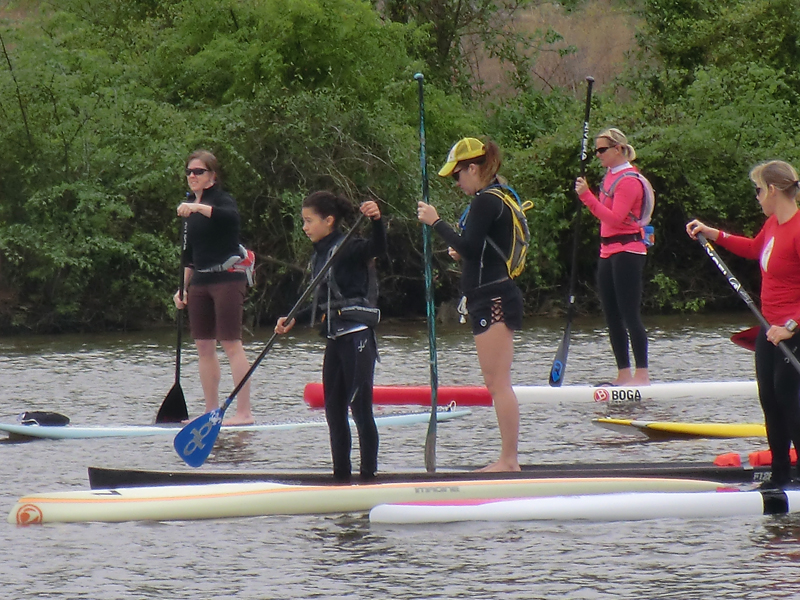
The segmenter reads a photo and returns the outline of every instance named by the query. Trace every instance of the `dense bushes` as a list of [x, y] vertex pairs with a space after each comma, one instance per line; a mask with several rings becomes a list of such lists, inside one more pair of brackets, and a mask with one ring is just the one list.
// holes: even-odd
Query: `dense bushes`
[[[415, 71], [430, 73], [426, 89], [428, 151], [432, 174], [453, 142], [464, 135], [489, 134], [505, 148], [505, 176], [536, 208], [528, 214], [535, 237], [528, 268], [521, 279], [530, 312], [547, 312], [561, 306], [568, 269], [583, 99], [565, 91], [539, 92], [518, 72], [503, 99], [465, 93], [465, 52], [442, 53], [440, 36], [397, 2], [375, 4], [395, 13], [386, 19], [371, 4], [357, 0], [208, 0], [200, 4], [186, 0], [63, 0], [58, 11], [29, 12], [24, 20], [7, 22], [0, 30], [0, 269], [0, 329], [50, 330], [133, 327], [169, 317], [170, 292], [176, 285], [178, 224], [173, 210], [185, 192], [182, 159], [197, 146], [214, 150], [224, 167], [225, 185], [240, 202], [246, 242], [259, 254], [258, 285], [249, 312], [257, 323], [287, 308], [297, 294], [310, 248], [297, 223], [298, 203], [308, 191], [322, 187], [338, 189], [356, 200], [378, 197], [390, 221], [391, 260], [382, 264], [383, 306], [390, 315], [422, 313], [419, 229], [413, 209], [420, 192]], [[735, 230], [752, 231], [762, 222], [746, 174], [754, 162], [778, 156], [800, 166], [798, 49], [800, 10], [794, 2], [642, 0], [641, 51], [615, 85], [599, 91], [593, 107], [592, 130], [614, 124], [628, 133], [658, 193], [656, 224], [658, 243], [649, 262], [651, 310], [693, 310], [731, 297], [681, 230], [688, 216], [701, 216]], [[597, 240], [595, 223], [585, 218], [579, 279], [585, 292], [591, 292]], [[465, 202], [448, 183], [431, 176], [431, 197], [446, 217], [456, 218]], [[443, 248], [436, 246], [438, 300], [456, 296], [457, 275]], [[582, 308], [594, 310], [594, 294], [582, 293]], [[596, 183], [602, 175], [592, 163], [589, 178]], [[526, 63], [506, 46], [509, 60]], [[448, 70], [440, 63], [444, 55], [454, 62]], [[503, 13], [489, 11], [485, 24]]]

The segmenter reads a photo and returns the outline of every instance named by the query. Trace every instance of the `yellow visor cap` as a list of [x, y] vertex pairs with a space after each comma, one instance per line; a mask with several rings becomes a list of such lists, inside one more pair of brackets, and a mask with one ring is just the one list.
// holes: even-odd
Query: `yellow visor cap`
[[475, 158], [482, 156], [486, 154], [484, 143], [475, 138], [463, 138], [456, 143], [451, 149], [449, 153], [445, 164], [437, 174], [442, 177], [448, 177], [452, 174], [455, 167], [459, 162]]

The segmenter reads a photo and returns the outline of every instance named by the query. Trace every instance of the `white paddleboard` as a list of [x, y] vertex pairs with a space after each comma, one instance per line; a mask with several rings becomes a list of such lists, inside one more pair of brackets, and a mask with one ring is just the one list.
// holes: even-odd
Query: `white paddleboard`
[[[551, 404], [571, 402], [622, 404], [654, 400], [674, 400], [685, 398], [725, 399], [733, 396], [757, 398], [757, 384], [753, 381], [729, 381], [725, 382], [692, 382], [657, 383], [647, 386], [596, 387], [585, 385], [565, 386], [561, 387], [518, 385], [512, 387], [520, 404]], [[429, 386], [377, 385], [373, 388], [374, 405], [411, 405], [430, 406], [431, 394]], [[439, 386], [436, 391], [439, 404], [454, 402], [460, 406], [492, 406], [492, 399], [487, 389], [481, 386]], [[310, 407], [323, 407], [322, 383], [307, 383], [304, 389], [304, 400]]]
[[9, 514], [8, 523], [23, 525], [52, 522], [110, 522], [144, 520], [179, 520], [278, 515], [366, 512], [378, 504], [408, 502], [422, 499], [440, 501], [460, 501], [472, 499], [565, 495], [582, 493], [597, 494], [627, 491], [705, 491], [718, 489], [718, 482], [685, 479], [620, 477], [614, 478], [535, 479], [500, 479], [451, 482], [428, 481], [343, 485], [294, 485], [269, 482], [166, 486], [59, 492], [30, 495], [20, 498]]
[[741, 491], [721, 490], [723, 491], [617, 493], [613, 494], [470, 501], [459, 503], [380, 504], [370, 511], [370, 522], [375, 523], [398, 524], [422, 524], [473, 521], [589, 520], [594, 521], [619, 521], [667, 518], [714, 518], [751, 515], [778, 514], [800, 511], [800, 490]]
[[[77, 439], [119, 437], [134, 437], [164, 435], [173, 437], [183, 428], [181, 424], [139, 426], [77, 426], [72, 424], [61, 426], [28, 425], [5, 423], [0, 423], [0, 430], [8, 433], [10, 437], [20, 438], [65, 439]], [[306, 422], [280, 423], [228, 426], [223, 426], [220, 432], [257, 432], [295, 430], [309, 428], [327, 427], [326, 421], [310, 421]], [[376, 424], [380, 427], [426, 423], [430, 421], [430, 412], [380, 416], [375, 418]], [[471, 414], [470, 409], [449, 409], [437, 411], [437, 421], [441, 422], [459, 418]], [[351, 419], [351, 426], [355, 425]]]

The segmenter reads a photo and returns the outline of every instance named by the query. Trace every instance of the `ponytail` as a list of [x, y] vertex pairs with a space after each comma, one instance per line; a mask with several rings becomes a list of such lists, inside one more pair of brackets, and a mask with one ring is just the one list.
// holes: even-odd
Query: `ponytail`
[[771, 185], [791, 199], [794, 199], [800, 191], [800, 184], [796, 170], [787, 162], [776, 160], [757, 164], [750, 172], [750, 178], [757, 186], [766, 188]]
[[310, 208], [323, 219], [329, 216], [334, 216], [334, 227], [338, 227], [343, 219], [352, 215], [354, 211], [352, 203], [347, 199], [325, 190], [321, 190], [312, 193], [303, 200], [302, 204], [302, 208]]

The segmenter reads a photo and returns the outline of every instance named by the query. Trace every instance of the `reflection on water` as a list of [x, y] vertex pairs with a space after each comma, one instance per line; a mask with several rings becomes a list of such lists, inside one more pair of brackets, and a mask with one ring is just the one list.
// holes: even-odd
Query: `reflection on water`
[[[166, 598], [563, 598], [789, 598], [796, 594], [800, 520], [797, 516], [617, 523], [478, 523], [415, 527], [371, 527], [364, 514], [271, 517], [194, 522], [61, 525], [23, 529], [0, 525], [0, 573], [7, 598], [161, 599]], [[54, 410], [68, 415], [75, 424], [149, 424], [174, 381], [175, 332], [0, 339], [0, 373], [3, 399], [2, 420], [8, 421], [24, 410]], [[644, 442], [598, 428], [590, 420], [601, 416], [686, 421], [759, 421], [762, 417], [755, 398], [715, 400], [695, 398], [612, 407], [592, 404], [523, 405], [520, 444], [524, 463], [587, 463], [630, 461], [710, 460], [722, 452], [747, 453], [766, 444], [754, 439]], [[86, 466], [187, 470], [166, 438], [53, 441], [0, 445], [1, 506], [6, 514], [19, 496], [38, 491], [87, 488]], [[753, 379], [752, 355], [729, 342], [729, 334], [752, 325], [748, 314], [724, 319], [670, 318], [650, 319], [651, 375], [657, 381]], [[320, 379], [323, 344], [313, 331], [301, 331], [277, 343], [253, 377], [254, 412], [260, 421], [305, 421], [323, 417], [302, 403], [303, 385]], [[327, 431], [324, 427], [264, 433], [222, 433], [204, 469], [330, 469]], [[482, 466], [497, 457], [499, 439], [493, 409], [477, 407], [467, 419], [438, 425], [437, 464]], [[377, 383], [427, 383], [429, 375], [425, 323], [382, 325]], [[574, 330], [566, 374], [567, 383], [591, 383], [609, 378], [615, 370], [602, 323], [579, 319]], [[564, 322], [532, 320], [518, 337], [513, 376], [517, 384], [545, 384]], [[482, 383], [473, 343], [467, 327], [439, 326], [439, 380], [442, 385]], [[380, 465], [383, 470], [422, 469], [425, 424], [381, 429]], [[186, 343], [181, 382], [193, 416], [203, 409], [194, 349]], [[270, 331], [245, 342], [251, 358], [259, 353]], [[223, 390], [231, 378], [223, 372]]]

